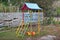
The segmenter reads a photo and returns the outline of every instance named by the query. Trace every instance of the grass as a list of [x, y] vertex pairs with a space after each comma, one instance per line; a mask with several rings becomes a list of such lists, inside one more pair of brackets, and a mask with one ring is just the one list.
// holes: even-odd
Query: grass
[[[16, 34], [16, 28], [9, 28], [9, 32], [8, 30], [7, 32], [8, 28], [4, 28], [4, 29], [0, 31], [0, 40], [21, 40], [23, 39], [21, 37], [17, 37]], [[25, 38], [24, 36], [23, 40], [27, 40], [25, 39], [30, 37], [26, 35], [25, 35]], [[39, 35], [35, 35], [37, 36], [32, 37], [30, 38], [35, 38]], [[6, 29], [6, 30], [5, 31], [5, 29]], [[5, 32], [2, 32], [3, 31]]]
[[[0, 31], [0, 40], [26, 40], [26, 38], [29, 38], [29, 36], [25, 36], [23, 39], [21, 37], [16, 37], [16, 28], [10, 28], [9, 31], [6, 31], [4, 30], [6, 32], [1, 32], [2, 30]], [[60, 27], [53, 27], [53, 26], [52, 27], [47, 27], [47, 26], [45, 27], [45, 26], [41, 30], [40, 34], [36, 34], [35, 36], [31, 37], [30, 38], [33, 38], [34, 39], [34, 38], [40, 38], [41, 36], [45, 36], [45, 35], [56, 35], [57, 36], [57, 35], [60, 35]], [[50, 25], [49, 25], [50, 26]], [[53, 27], [53, 28], [52, 27]]]
[[[23, 37], [25, 38], [17, 37], [16, 32], [16, 28], [9, 28], [9, 30], [8, 32], [8, 28], [4, 28], [4, 29], [0, 31], [0, 40], [25, 40], [28, 36]], [[5, 32], [2, 32], [3, 31]]]
[[9, 31], [7, 32], [1, 32], [0, 35], [0, 39], [18, 39], [16, 36], [15, 32]]

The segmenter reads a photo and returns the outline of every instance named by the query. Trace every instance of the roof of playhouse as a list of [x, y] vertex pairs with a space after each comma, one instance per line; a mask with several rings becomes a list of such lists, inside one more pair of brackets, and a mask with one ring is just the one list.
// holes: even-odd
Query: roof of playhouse
[[41, 10], [41, 8], [35, 3], [24, 3], [24, 4], [21, 9], [24, 10], [31, 10], [29, 9]]

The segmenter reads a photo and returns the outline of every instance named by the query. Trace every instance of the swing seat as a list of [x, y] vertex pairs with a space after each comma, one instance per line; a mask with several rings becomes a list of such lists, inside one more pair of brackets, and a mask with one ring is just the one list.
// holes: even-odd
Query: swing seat
[[29, 32], [31, 31], [25, 33], [29, 36], [35, 36], [36, 32], [32, 31], [34, 32]]

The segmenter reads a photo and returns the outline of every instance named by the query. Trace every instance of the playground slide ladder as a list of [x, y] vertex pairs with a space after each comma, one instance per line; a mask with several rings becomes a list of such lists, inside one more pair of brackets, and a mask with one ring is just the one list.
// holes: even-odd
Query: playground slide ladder
[[28, 25], [24, 25], [26, 26], [18, 26], [17, 30], [16, 31], [16, 35], [19, 36], [24, 36], [24, 35], [26, 32], [28, 28]]

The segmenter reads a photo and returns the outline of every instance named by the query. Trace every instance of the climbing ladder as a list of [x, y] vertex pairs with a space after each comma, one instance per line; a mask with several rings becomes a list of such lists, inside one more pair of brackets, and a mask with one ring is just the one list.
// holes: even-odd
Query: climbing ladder
[[[17, 38], [19, 36], [22, 36], [23, 37], [28, 29], [28, 25], [26, 24], [24, 25], [19, 26], [21, 25], [19, 25], [16, 31]], [[23, 24], [23, 23], [22, 22], [22, 24]]]

